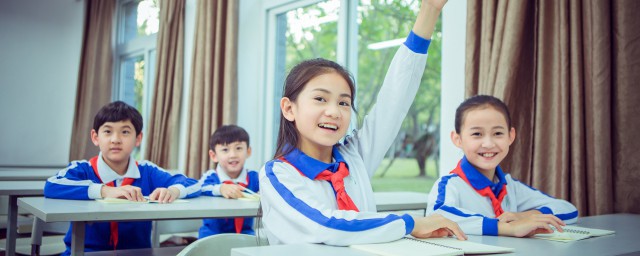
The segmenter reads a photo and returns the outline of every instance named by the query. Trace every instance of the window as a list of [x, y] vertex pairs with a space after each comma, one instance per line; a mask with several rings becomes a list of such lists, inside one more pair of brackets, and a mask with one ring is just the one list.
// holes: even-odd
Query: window
[[[143, 0], [139, 1], [120, 1], [117, 14], [116, 39], [116, 59], [113, 100], [121, 100], [137, 108], [145, 121], [149, 119], [149, 109], [151, 102], [152, 89], [155, 75], [156, 36], [159, 25], [159, 11], [157, 0]], [[140, 159], [142, 153], [139, 147], [133, 152], [134, 158]], [[146, 141], [144, 137], [141, 145], [145, 145]]]
[[[358, 115], [352, 115], [353, 123], [360, 125], [362, 119], [372, 107], [391, 60], [398, 48], [404, 41], [412, 27], [420, 5], [420, 0], [384, 1], [361, 0], [357, 2], [353, 1], [338, 0], [314, 1], [304, 0], [276, 6], [267, 11], [268, 22], [267, 45], [274, 45], [266, 50], [266, 79], [267, 83], [265, 121], [265, 140], [263, 149], [272, 155], [278, 133], [280, 112], [279, 103], [285, 76], [292, 67], [302, 60], [317, 57], [338, 61], [354, 74], [357, 88], [355, 103]], [[424, 192], [428, 192], [433, 182], [438, 175], [437, 165], [439, 145], [440, 103], [441, 21], [438, 22], [429, 51], [430, 55], [420, 89], [403, 123], [395, 144], [391, 147], [372, 182], [376, 191], [406, 190]]]

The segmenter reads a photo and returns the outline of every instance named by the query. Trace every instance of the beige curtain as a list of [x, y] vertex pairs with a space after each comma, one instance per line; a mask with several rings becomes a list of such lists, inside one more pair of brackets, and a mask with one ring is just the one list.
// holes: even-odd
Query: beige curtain
[[190, 91], [189, 128], [188, 132], [186, 174], [190, 177], [199, 178], [202, 172], [212, 167], [207, 153], [209, 137], [216, 128], [224, 124], [231, 124], [236, 122], [237, 106], [237, 40], [239, 0], [230, 0], [228, 1], [198, 1], [197, 6], [195, 37]]
[[184, 25], [184, 16], [185, 0], [159, 0], [160, 12], [160, 23], [157, 37], [156, 60], [156, 72], [149, 120], [145, 122], [148, 128], [146, 136], [147, 142], [144, 157], [162, 167], [169, 168], [176, 165], [177, 147], [177, 141], [183, 81]]
[[640, 37], [640, 16], [634, 13], [640, 6], [639, 1], [582, 1], [576, 0], [492, 1], [468, 1], [468, 8], [466, 82], [467, 95], [488, 94], [501, 98], [509, 105], [517, 132], [517, 138], [503, 167], [515, 177], [551, 195], [569, 200], [576, 205], [583, 216], [619, 212], [640, 213], [640, 194], [635, 187], [640, 178], [639, 170], [640, 148], [640, 136], [633, 132], [640, 124], [638, 102], [640, 98], [640, 87], [634, 85], [640, 78], [640, 46], [637, 42]]
[[70, 149], [69, 160], [88, 159], [98, 154], [99, 150], [91, 141], [90, 134], [93, 124], [94, 116], [102, 106], [110, 102], [112, 90], [112, 28], [116, 5], [116, 1], [110, 0], [87, 0], [84, 27], [82, 52], [78, 82]]

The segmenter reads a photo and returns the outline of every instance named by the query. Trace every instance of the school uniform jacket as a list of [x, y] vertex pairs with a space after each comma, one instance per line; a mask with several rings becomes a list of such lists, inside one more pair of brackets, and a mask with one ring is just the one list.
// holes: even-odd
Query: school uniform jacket
[[[202, 186], [202, 195], [211, 196], [222, 196], [220, 192], [220, 187], [225, 181], [237, 184], [241, 183], [254, 192], [259, 192], [258, 171], [244, 169], [236, 179], [230, 178], [219, 164], [215, 170], [208, 170], [201, 178], [199, 182]], [[199, 238], [205, 237], [220, 233], [236, 233], [234, 222], [234, 218], [226, 218], [224, 219], [203, 219], [203, 226], [200, 227], [199, 232]], [[248, 234], [256, 234], [253, 230], [253, 218], [244, 218], [241, 233]]]
[[[114, 180], [118, 187], [125, 178], [134, 178], [132, 185], [140, 188], [143, 195], [148, 196], [157, 188], [167, 188], [176, 187], [180, 192], [180, 198], [189, 198], [198, 196], [200, 192], [198, 181], [180, 174], [172, 175], [149, 161], [136, 162], [132, 157], [129, 161], [129, 166], [124, 176], [120, 176], [107, 165], [102, 158], [102, 154], [98, 154], [97, 167], [100, 177], [96, 176], [90, 161], [83, 160], [79, 161], [72, 161], [69, 166], [47, 180], [44, 190], [44, 196], [48, 198], [86, 200], [101, 198], [100, 189], [105, 184]], [[141, 221], [137, 222], [118, 222], [118, 240], [117, 249], [150, 248], [151, 244], [150, 238], [151, 234], [151, 221]], [[98, 222], [85, 225], [85, 251], [101, 251], [114, 249], [110, 242], [111, 231], [110, 222]], [[67, 249], [63, 255], [69, 254], [71, 242], [71, 225], [64, 239]]]
[[[391, 63], [382, 87], [379, 91], [376, 104], [365, 118], [362, 127], [345, 138], [344, 143], [335, 145], [333, 149], [334, 164], [325, 164], [296, 150], [285, 156], [287, 162], [277, 159], [267, 162], [260, 172], [261, 201], [263, 213], [262, 221], [270, 244], [313, 243], [322, 243], [332, 245], [348, 245], [362, 243], [386, 242], [401, 238], [413, 230], [414, 222], [411, 216], [407, 214], [401, 215], [377, 213], [376, 206], [370, 180], [396, 136], [418, 90], [425, 66], [429, 41], [421, 38], [411, 33], [405, 44], [400, 47]], [[320, 172], [326, 169], [335, 171], [339, 162], [346, 162], [350, 173], [344, 180], [345, 190], [360, 211], [338, 210], [334, 190], [329, 182], [312, 179]]]
[[469, 184], [457, 174], [453, 173], [439, 178], [435, 183], [428, 197], [428, 209], [427, 214], [438, 213], [458, 223], [465, 234], [478, 235], [498, 235], [498, 220], [493, 208], [490, 198], [481, 195], [477, 192], [488, 187], [497, 198], [504, 188], [506, 192], [500, 205], [505, 212], [522, 212], [530, 210], [538, 210], [544, 214], [553, 214], [568, 224], [576, 223], [578, 216], [576, 207], [564, 200], [554, 198], [526, 185], [515, 179], [509, 174], [505, 174], [499, 166], [496, 169], [497, 183], [492, 182], [471, 165], [464, 156], [456, 168], [462, 171], [469, 181]]

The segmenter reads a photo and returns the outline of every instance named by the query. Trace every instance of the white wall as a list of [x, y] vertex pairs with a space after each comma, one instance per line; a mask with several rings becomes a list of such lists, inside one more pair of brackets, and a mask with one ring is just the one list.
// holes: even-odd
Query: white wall
[[266, 26], [265, 22], [266, 16], [263, 10], [263, 1], [247, 0], [240, 0], [238, 51], [238, 117], [237, 121], [238, 125], [246, 129], [250, 136], [250, 143], [253, 150], [253, 154], [247, 161], [245, 165], [247, 168], [259, 170], [266, 161], [270, 159], [263, 154], [264, 140], [264, 116], [263, 114], [265, 83], [262, 78], [264, 74], [264, 55], [265, 34]]
[[454, 128], [455, 111], [458, 105], [464, 100], [465, 54], [466, 30], [466, 17], [467, 1], [449, 1], [443, 10], [443, 33], [441, 79], [441, 114], [440, 141], [440, 165], [439, 169], [440, 176], [447, 174], [454, 168], [463, 155], [462, 151], [453, 145], [450, 138], [450, 133]]
[[0, 130], [0, 167], [13, 166], [44, 167], [49, 166], [57, 167], [68, 165], [69, 152], [81, 48], [84, 13], [84, 1], [70, 0], [43, 1], [38, 0], [0, 0], [0, 119], [2, 123]]

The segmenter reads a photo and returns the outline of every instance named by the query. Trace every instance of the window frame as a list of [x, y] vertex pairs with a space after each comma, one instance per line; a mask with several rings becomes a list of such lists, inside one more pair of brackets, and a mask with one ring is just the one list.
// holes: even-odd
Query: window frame
[[[140, 36], [125, 42], [125, 30], [124, 26], [125, 14], [125, 6], [133, 2], [141, 2], [141, 0], [119, 0], [117, 4], [114, 34], [115, 44], [113, 56], [113, 68], [112, 101], [115, 101], [124, 99], [124, 78], [121, 71], [124, 62], [129, 58], [138, 56], [142, 56], [145, 65], [144, 70], [144, 92], [142, 98], [144, 108], [140, 110], [143, 120], [149, 120], [152, 97], [154, 90], [156, 59], [155, 53], [157, 46], [157, 33]], [[144, 135], [139, 148], [140, 158], [144, 156], [148, 141]], [[143, 125], [142, 134], [146, 134], [148, 126]]]

